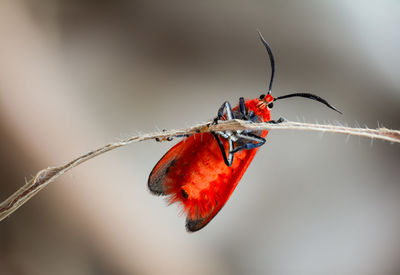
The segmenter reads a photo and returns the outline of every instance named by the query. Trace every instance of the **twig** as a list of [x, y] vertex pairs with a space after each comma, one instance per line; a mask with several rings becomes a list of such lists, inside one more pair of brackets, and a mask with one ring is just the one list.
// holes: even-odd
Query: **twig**
[[375, 129], [343, 127], [344, 126], [324, 125], [285, 121], [279, 124], [257, 123], [250, 124], [244, 121], [238, 120], [232, 120], [230, 121], [222, 121], [217, 125], [212, 125], [209, 123], [204, 123], [182, 130], [174, 130], [134, 136], [118, 142], [108, 144], [102, 147], [89, 152], [63, 165], [55, 167], [49, 167], [40, 171], [29, 181], [22, 187], [0, 204], [0, 221], [7, 217], [30, 199], [51, 182], [71, 169], [90, 159], [107, 152], [129, 144], [157, 138], [161, 140], [165, 140], [170, 137], [215, 131], [238, 130], [243, 130], [247, 129], [252, 130], [272, 129], [299, 130], [307, 130], [324, 132], [341, 133], [351, 135], [361, 136], [373, 139], [379, 139], [389, 141], [395, 143], [400, 143], [400, 131], [383, 128]]

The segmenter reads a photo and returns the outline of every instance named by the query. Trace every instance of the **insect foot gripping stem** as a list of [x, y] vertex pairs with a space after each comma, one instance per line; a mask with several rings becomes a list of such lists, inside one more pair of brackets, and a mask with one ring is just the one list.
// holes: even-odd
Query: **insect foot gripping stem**
[[[234, 154], [235, 154], [243, 150], [249, 150], [257, 148], [263, 145], [266, 141], [263, 137], [259, 136], [248, 130], [244, 131], [238, 130], [230, 130], [226, 131], [211, 132], [213, 135], [217, 142], [221, 152], [224, 161], [227, 166], [231, 168], [234, 158]], [[259, 122], [260, 118], [256, 115], [254, 110], [248, 111], [246, 107], [246, 103], [243, 97], [240, 97], [238, 106], [232, 109], [230, 103], [227, 101], [222, 104], [218, 111], [217, 116], [214, 120], [213, 124], [217, 124], [220, 119], [230, 120], [235, 119], [241, 119], [250, 122], [250, 123]], [[227, 153], [223, 141], [220, 139], [222, 138], [228, 141], [229, 149]]]
[[266, 123], [275, 124], [279, 124], [286, 121], [287, 120], [282, 117], [281, 117], [277, 120], [271, 120]]

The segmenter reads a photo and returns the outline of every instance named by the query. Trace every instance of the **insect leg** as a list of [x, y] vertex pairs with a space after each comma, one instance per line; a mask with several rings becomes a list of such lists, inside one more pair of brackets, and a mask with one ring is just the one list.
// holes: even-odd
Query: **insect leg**
[[240, 113], [244, 116], [247, 116], [247, 111], [245, 106], [245, 102], [243, 97], [240, 97], [239, 100], [239, 109]]
[[[154, 139], [158, 142], [165, 141], [171, 141], [174, 139], [171, 137], [167, 137], [161, 138], [157, 137]], [[163, 128], [162, 132], [166, 132], [168, 130], [164, 129]], [[178, 137], [180, 136], [175, 136]]]
[[[234, 147], [232, 139], [230, 135], [232, 133], [218, 132], [219, 133], [212, 132], [213, 136], [215, 137], [217, 141], [223, 157], [225, 163], [229, 168], [232, 164], [233, 162], [234, 154], [230, 152], [235, 149], [234, 148]], [[231, 120], [234, 119], [234, 115], [230, 103], [226, 100], [219, 109], [217, 115], [218, 116], [214, 119], [213, 124], [217, 124], [220, 119], [224, 117], [224, 112], [226, 109], [226, 116], [227, 120]], [[228, 140], [229, 144], [229, 152], [227, 157], [227, 155], [223, 144], [219, 136], [219, 135]]]
[[[175, 137], [179, 138], [184, 137], [188, 137], [191, 135], [189, 134], [184, 134], [180, 135], [176, 135]], [[171, 139], [172, 141], [172, 138]]]
[[266, 140], [264, 139], [266, 138], [264, 138], [252, 133], [237, 133], [239, 134], [235, 134], [240, 138], [251, 140], [257, 142], [262, 143], [262, 145], [264, 144]]
[[221, 106], [218, 111], [217, 116], [214, 120], [213, 124], [217, 124], [220, 119], [224, 116], [224, 112], [226, 108], [227, 118], [227, 120], [230, 120], [234, 118], [233, 112], [230, 103], [227, 101], [225, 101]]
[[[233, 160], [233, 153], [229, 152], [229, 156], [226, 155], [226, 152], [223, 144], [221, 140], [220, 139], [219, 135], [213, 132], [211, 132], [217, 141], [218, 144], [222, 154], [225, 163], [229, 168], [232, 164]], [[231, 139], [227, 139], [229, 140], [229, 149], [230, 151], [232, 147], [233, 149], [233, 143]]]
[[233, 140], [230, 138], [228, 139], [229, 145], [229, 151], [228, 160], [229, 164], [228, 167], [230, 167], [232, 165], [234, 157], [234, 153], [231, 152], [234, 150]]
[[235, 148], [234, 150], [230, 151], [230, 153], [236, 153], [242, 150], [248, 150], [252, 149], [257, 148], [265, 144], [266, 140], [263, 138], [251, 133], [246, 133], [248, 134], [236, 134], [236, 136], [240, 138], [245, 139], [256, 142], [257, 143], [250, 142], [243, 145]]
[[277, 120], [271, 120], [265, 123], [275, 124], [278, 124], [283, 122], [286, 120], [282, 117], [281, 117]]

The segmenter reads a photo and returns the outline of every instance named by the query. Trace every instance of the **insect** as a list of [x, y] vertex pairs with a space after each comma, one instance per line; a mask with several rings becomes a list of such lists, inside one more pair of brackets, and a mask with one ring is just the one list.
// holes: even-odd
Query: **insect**
[[[254, 131], [244, 130], [242, 131], [229, 131], [206, 133], [197, 133], [186, 138], [174, 146], [160, 159], [151, 172], [148, 181], [148, 188], [153, 194], [167, 196], [170, 204], [177, 202], [181, 204], [186, 215], [186, 231], [193, 232], [200, 230], [210, 222], [226, 203], [253, 159], [258, 149], [266, 142], [267, 130]], [[315, 100], [340, 113], [337, 109], [320, 97], [309, 93], [295, 93], [273, 98], [271, 94], [275, 71], [275, 61], [271, 49], [259, 31], [260, 38], [267, 51], [270, 60], [271, 70], [271, 76], [267, 95], [263, 94], [258, 98], [246, 100], [241, 97], [238, 106], [232, 108], [228, 101], [224, 102], [218, 111], [217, 116], [212, 123], [216, 124], [221, 120], [241, 119], [251, 123], [265, 122], [270, 123], [280, 123], [284, 119], [272, 120], [270, 111], [277, 100], [293, 97], [302, 97]]]

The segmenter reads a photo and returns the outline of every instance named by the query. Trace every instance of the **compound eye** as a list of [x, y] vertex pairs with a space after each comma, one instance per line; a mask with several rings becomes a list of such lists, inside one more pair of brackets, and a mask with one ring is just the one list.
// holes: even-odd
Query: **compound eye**
[[274, 105], [272, 102], [267, 105], [269, 109], [272, 109]]
[[259, 99], [261, 100], [265, 98], [265, 94], [261, 94], [263, 95], [260, 95]]

